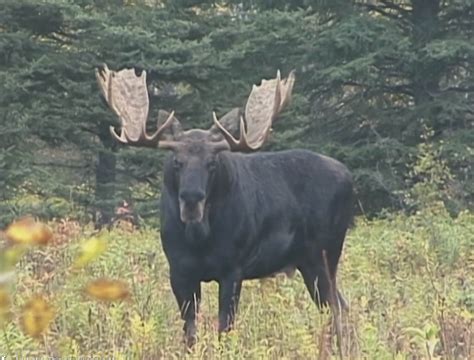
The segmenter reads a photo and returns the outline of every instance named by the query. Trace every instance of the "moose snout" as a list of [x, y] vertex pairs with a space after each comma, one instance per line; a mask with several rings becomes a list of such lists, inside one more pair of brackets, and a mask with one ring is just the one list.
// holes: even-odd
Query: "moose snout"
[[204, 214], [205, 200], [205, 193], [200, 191], [182, 191], [179, 197], [180, 215], [181, 219], [184, 223], [195, 222], [201, 222], [203, 218]]
[[205, 199], [205, 194], [203, 191], [195, 190], [185, 190], [180, 193], [180, 199], [187, 205], [195, 205], [201, 201]]

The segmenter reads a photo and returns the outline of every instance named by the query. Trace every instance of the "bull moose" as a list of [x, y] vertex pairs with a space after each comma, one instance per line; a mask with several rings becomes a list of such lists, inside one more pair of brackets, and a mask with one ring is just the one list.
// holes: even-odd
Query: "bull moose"
[[286, 79], [281, 79], [279, 71], [276, 78], [262, 81], [259, 86], [253, 86], [244, 110], [233, 109], [219, 120], [213, 112], [213, 124], [208, 130], [194, 129], [184, 131], [172, 112], [159, 111], [156, 131], [150, 135], [146, 132], [149, 104], [145, 70], [138, 76], [135, 69], [111, 71], [105, 65], [95, 71], [104, 99], [122, 123], [119, 135], [112, 126], [111, 135], [122, 144], [171, 150], [164, 164], [164, 177], [161, 195], [161, 239], [163, 249], [169, 263], [171, 287], [177, 301], [184, 324], [185, 341], [190, 346], [196, 342], [196, 318], [201, 297], [201, 282], [217, 281], [219, 285], [219, 334], [233, 327], [243, 280], [262, 278], [288, 268], [298, 269], [313, 300], [319, 307], [335, 299], [340, 307], [345, 302], [335, 287], [337, 267], [346, 233], [352, 218], [353, 185], [350, 173], [344, 165], [334, 159], [307, 150], [295, 150], [255, 153], [265, 142], [275, 119], [289, 101], [295, 79], [293, 71]]

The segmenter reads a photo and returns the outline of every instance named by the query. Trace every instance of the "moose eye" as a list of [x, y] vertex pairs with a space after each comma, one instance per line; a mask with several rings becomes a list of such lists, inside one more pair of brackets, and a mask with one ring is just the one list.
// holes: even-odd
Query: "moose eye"
[[174, 159], [173, 161], [173, 165], [174, 169], [178, 170], [182, 168], [183, 164], [178, 159]]
[[213, 170], [215, 169], [217, 164], [215, 160], [213, 158], [211, 161], [210, 159], [207, 163], [207, 168], [212, 171]]

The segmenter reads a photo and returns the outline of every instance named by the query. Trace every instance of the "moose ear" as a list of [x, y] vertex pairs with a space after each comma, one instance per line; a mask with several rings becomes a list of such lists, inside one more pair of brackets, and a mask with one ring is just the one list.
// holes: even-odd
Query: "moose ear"
[[[240, 130], [241, 118], [243, 115], [243, 110], [240, 108], [234, 108], [226, 113], [219, 121], [229, 133], [233, 136], [237, 138], [240, 136]], [[209, 130], [213, 136], [220, 139], [222, 138], [222, 134], [218, 127], [214, 123]]]
[[[170, 125], [166, 128], [162, 134], [161, 139], [164, 140], [174, 141], [179, 140], [183, 132], [181, 124], [177, 118], [173, 116], [173, 118]], [[166, 111], [160, 109], [158, 113], [157, 123], [157, 127], [160, 128], [169, 117], [171, 114]]]

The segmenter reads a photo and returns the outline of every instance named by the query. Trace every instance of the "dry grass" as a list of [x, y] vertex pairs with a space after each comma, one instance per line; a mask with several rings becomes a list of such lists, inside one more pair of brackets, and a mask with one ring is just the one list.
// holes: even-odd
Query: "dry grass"
[[[236, 329], [218, 342], [216, 330], [217, 306], [217, 285], [212, 283], [204, 285], [202, 310], [199, 316], [199, 342], [189, 355], [182, 344], [182, 325], [168, 279], [168, 267], [160, 246], [156, 230], [133, 231], [117, 229], [107, 234], [110, 246], [107, 252], [86, 268], [73, 273], [70, 268], [78, 249], [79, 241], [90, 236], [92, 229], [64, 221], [55, 225], [56, 238], [52, 246], [31, 251], [17, 266], [17, 275], [13, 288], [14, 320], [5, 327], [0, 342], [0, 355], [35, 356], [75, 357], [84, 356], [112, 356], [116, 358], [171, 359], [193, 358], [200, 359], [327, 359], [336, 356], [337, 350], [329, 313], [320, 314], [311, 302], [299, 274], [292, 279], [281, 276], [263, 281], [245, 282]], [[371, 222], [359, 220], [356, 228], [349, 234], [339, 272], [339, 284], [350, 304], [350, 310], [342, 318], [342, 353], [346, 359], [473, 359], [474, 261], [473, 249], [474, 215], [466, 213], [454, 221], [441, 208], [434, 208], [411, 217], [395, 216], [390, 219]], [[46, 335], [36, 340], [24, 335], [18, 325], [19, 309], [33, 294], [44, 294], [56, 308], [56, 318]], [[91, 300], [82, 291], [87, 282], [102, 276], [118, 278], [128, 282], [132, 295], [130, 300], [108, 304]]]

